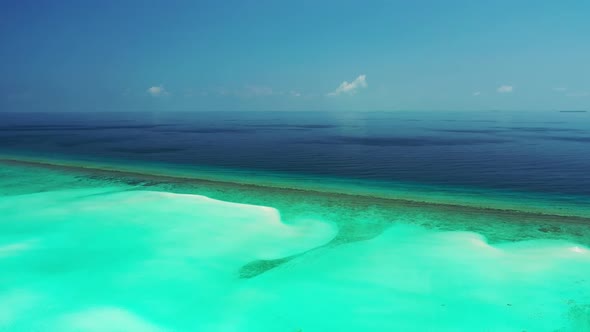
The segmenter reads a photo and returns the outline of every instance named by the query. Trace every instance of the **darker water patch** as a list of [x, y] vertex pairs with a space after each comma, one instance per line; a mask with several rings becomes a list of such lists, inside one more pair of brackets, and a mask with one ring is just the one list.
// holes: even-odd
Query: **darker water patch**
[[64, 147], [75, 147], [79, 146], [92, 144], [111, 143], [115, 143], [127, 141], [135, 139], [137, 137], [104, 137], [100, 138], [78, 139], [61, 142], [56, 143], [57, 146]]
[[576, 142], [583, 143], [589, 143], [590, 141], [590, 136], [539, 136], [538, 138], [542, 139], [560, 141]]
[[296, 257], [296, 256], [285, 257], [285, 258], [270, 260], [258, 260], [250, 262], [242, 266], [239, 271], [239, 278], [244, 279], [248, 279], [253, 278], [277, 267], [287, 262]]
[[263, 128], [289, 129], [327, 129], [339, 127], [335, 125], [323, 124], [291, 124], [277, 123], [275, 124], [249, 124], [244, 126], [250, 127]]
[[38, 134], [26, 134], [4, 135], [0, 135], [0, 143], [15, 142], [24, 142], [32, 140], [36, 140], [37, 141], [45, 139], [64, 138], [73, 138], [76, 136], [73, 134], [67, 135], [69, 134], [52, 133], [40, 133]]
[[565, 128], [543, 127], [525, 127], [520, 126], [516, 127], [494, 127], [494, 128], [506, 130], [506, 131], [521, 132], [543, 133], [550, 132], [579, 132], [582, 130], [571, 128]]
[[428, 130], [436, 132], [449, 133], [456, 133], [475, 134], [495, 134], [503, 132], [499, 130], [489, 129], [428, 129]]
[[562, 228], [557, 225], [553, 225], [549, 224], [550, 225], [545, 225], [540, 227], [539, 230], [540, 231], [544, 233], [559, 233], [563, 230], [560, 229]]
[[6, 126], [0, 127], [0, 131], [18, 132], [21, 131], [88, 131], [103, 130], [126, 129], [151, 129], [155, 128], [172, 126], [168, 124], [146, 125], [101, 125], [97, 126], [77, 125], [55, 125], [22, 125]]
[[252, 129], [230, 128], [224, 128], [212, 127], [210, 128], [189, 128], [185, 129], [181, 128], [175, 129], [177, 128], [168, 129], [156, 130], [157, 132], [170, 133], [185, 133], [208, 134], [227, 134], [250, 133], [254, 133], [257, 131]]
[[175, 148], [163, 147], [161, 148], [113, 148], [109, 149], [109, 151], [122, 153], [145, 154], [169, 153], [179, 152], [187, 150], [184, 148]]
[[468, 139], [441, 137], [369, 137], [347, 136], [335, 136], [322, 140], [304, 141], [305, 144], [324, 144], [347, 145], [381, 146], [405, 146], [409, 147], [434, 146], [472, 145], [487, 144], [493, 144], [510, 142], [510, 140], [500, 139]]

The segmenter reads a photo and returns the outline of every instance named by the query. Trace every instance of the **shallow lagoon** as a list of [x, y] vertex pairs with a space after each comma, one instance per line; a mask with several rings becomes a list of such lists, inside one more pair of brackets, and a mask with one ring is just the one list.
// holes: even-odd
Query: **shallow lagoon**
[[398, 330], [413, 331], [590, 331], [590, 259], [587, 218], [407, 201], [333, 193], [169, 177], [60, 166], [4, 163], [1, 169], [0, 267], [2, 271], [0, 293], [0, 326], [11, 331], [45, 330], [66, 331], [318, 331]]

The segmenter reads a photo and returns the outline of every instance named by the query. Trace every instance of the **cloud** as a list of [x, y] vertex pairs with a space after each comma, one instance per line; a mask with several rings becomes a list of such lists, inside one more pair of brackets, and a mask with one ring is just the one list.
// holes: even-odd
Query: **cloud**
[[555, 91], [562, 92], [563, 92], [567, 90], [567, 88], [563, 87], [557, 87], [552, 89]]
[[340, 85], [335, 91], [328, 93], [328, 96], [336, 96], [341, 94], [344, 93], [352, 95], [356, 93], [359, 88], [365, 88], [368, 86], [366, 80], [366, 75], [359, 75], [356, 79], [351, 82], [343, 81]]
[[477, 91], [473, 93], [473, 96], [480, 96], [481, 94], [481, 92], [479, 91]]
[[569, 97], [585, 97], [590, 96], [590, 93], [588, 92], [574, 92], [570, 93], [567, 93], [566, 96]]
[[499, 87], [498, 86], [497, 91], [499, 93], [509, 93], [513, 92], [513, 86], [507, 85], [503, 85]]
[[169, 95], [168, 91], [162, 86], [164, 85], [161, 85], [157, 86], [153, 86], [147, 89], [146, 92], [152, 96], [154, 97], [158, 97], [165, 96]]
[[291, 92], [290, 90], [290, 95], [294, 97], [300, 97], [301, 95], [301, 93], [297, 91], [292, 90]]
[[238, 91], [237, 90], [236, 95], [244, 97], [257, 97], [270, 96], [274, 94], [274, 92], [272, 88], [267, 86], [249, 85], [247, 85], [242, 91]]

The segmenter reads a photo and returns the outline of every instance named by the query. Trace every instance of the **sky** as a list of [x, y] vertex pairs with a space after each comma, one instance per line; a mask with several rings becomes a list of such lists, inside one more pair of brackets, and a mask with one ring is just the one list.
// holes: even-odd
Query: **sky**
[[423, 110], [590, 110], [590, 2], [586, 0], [404, 1], [306, 1], [247, 1], [154, 1], [0, 0], [0, 111], [15, 112], [173, 111], [340, 111]]

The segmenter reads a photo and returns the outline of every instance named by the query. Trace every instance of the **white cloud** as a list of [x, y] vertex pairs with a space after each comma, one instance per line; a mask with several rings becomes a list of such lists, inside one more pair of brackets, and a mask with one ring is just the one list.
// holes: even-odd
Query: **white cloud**
[[351, 95], [356, 93], [359, 88], [365, 88], [368, 86], [366, 80], [366, 75], [359, 75], [356, 79], [351, 82], [343, 81], [340, 85], [335, 91], [328, 93], [328, 96], [335, 96], [339, 95], [343, 93], [349, 94]]
[[473, 96], [480, 96], [481, 94], [481, 92], [479, 91], [477, 91], [473, 93]]
[[154, 97], [158, 97], [165, 96], [169, 95], [168, 91], [162, 86], [164, 85], [160, 85], [158, 86], [153, 86], [147, 89], [147, 93]]
[[557, 87], [552, 89], [555, 91], [562, 92], [567, 90], [567, 88], [563, 87]]
[[590, 93], [588, 92], [574, 92], [570, 93], [567, 93], [566, 96], [569, 97], [585, 97], [590, 96]]
[[498, 86], [497, 91], [499, 93], [509, 93], [513, 92], [513, 86], [507, 85], [503, 85], [499, 87]]
[[237, 93], [247, 97], [258, 96], [268, 96], [273, 95], [273, 89], [267, 86], [247, 85], [244, 90], [243, 93]]
[[291, 92], [290, 90], [290, 95], [294, 97], [300, 97], [301, 95], [301, 93], [297, 91], [292, 90]]

